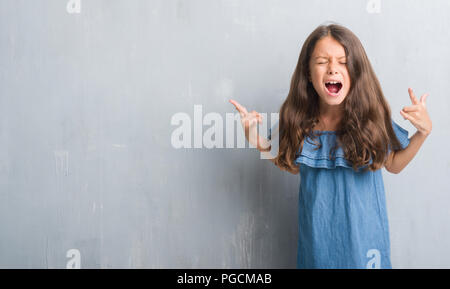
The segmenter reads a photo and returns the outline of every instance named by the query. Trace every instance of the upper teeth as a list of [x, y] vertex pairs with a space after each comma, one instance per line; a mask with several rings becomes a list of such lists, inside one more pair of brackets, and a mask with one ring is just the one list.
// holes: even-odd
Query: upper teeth
[[330, 81], [326, 83], [329, 84], [336, 84], [341, 82], [334, 81]]

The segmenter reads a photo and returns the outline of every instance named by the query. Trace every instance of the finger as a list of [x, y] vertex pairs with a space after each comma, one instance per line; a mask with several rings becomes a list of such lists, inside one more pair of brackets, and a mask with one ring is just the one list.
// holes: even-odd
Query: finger
[[254, 110], [249, 113], [255, 116], [261, 116], [259, 112], [258, 114], [258, 112]]
[[418, 104], [418, 101], [412, 89], [413, 88], [408, 88], [408, 93], [409, 91], [410, 98], [413, 104]]
[[420, 102], [424, 105], [426, 105], [426, 101], [427, 97], [429, 94], [427, 93], [423, 95], [422, 95], [420, 99]]
[[417, 105], [413, 105], [411, 106], [407, 106], [403, 107], [402, 111], [406, 112], [410, 112], [419, 111], [420, 109], [421, 108]]
[[262, 116], [258, 113], [254, 111], [253, 111], [251, 112], [250, 112], [244, 117], [243, 122], [248, 121], [249, 125], [253, 124], [254, 122], [262, 124]]
[[248, 114], [255, 117], [254, 118], [259, 122], [257, 123], [262, 123], [262, 115], [259, 113], [255, 111], [253, 111]]
[[262, 123], [263, 119], [261, 115], [260, 114], [258, 118], [260, 125]]
[[410, 114], [402, 111], [400, 111], [400, 112], [404, 119], [406, 119], [410, 121], [414, 124], [417, 124], [417, 119]]
[[258, 118], [262, 118], [261, 114], [253, 110], [254, 111], [249, 112], [249, 116], [250, 115], [254, 117], [260, 119]]
[[236, 101], [231, 99], [230, 101], [229, 99], [230, 103], [231, 103], [235, 106], [238, 111], [243, 113], [246, 114], [248, 113], [245, 107], [240, 104]]
[[237, 102], [233, 100], [229, 100], [229, 102], [233, 104], [239, 112], [240, 112], [241, 116], [246, 115], [248, 113], [246, 108]]

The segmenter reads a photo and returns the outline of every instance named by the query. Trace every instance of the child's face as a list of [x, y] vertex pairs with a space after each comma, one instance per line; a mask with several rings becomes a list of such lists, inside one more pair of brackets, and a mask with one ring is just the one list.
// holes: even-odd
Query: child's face
[[[309, 66], [310, 68], [310, 80], [319, 96], [321, 104], [334, 105], [340, 105], [349, 92], [350, 86], [350, 79], [346, 63], [346, 56], [344, 48], [340, 43], [330, 36], [326, 36], [317, 42], [310, 60]], [[337, 84], [330, 84], [329, 81], [335, 81], [340, 82]]]

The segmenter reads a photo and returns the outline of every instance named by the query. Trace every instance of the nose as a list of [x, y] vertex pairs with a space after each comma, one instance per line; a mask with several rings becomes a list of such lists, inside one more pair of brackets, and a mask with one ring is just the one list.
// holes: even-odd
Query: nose
[[336, 74], [338, 73], [336, 68], [333, 68], [335, 67], [331, 65], [328, 67], [327, 74], [334, 75], [332, 74]]
[[337, 70], [336, 66], [334, 62], [335, 61], [330, 61], [330, 62], [327, 69], [327, 74], [331, 74], [331, 75], [339, 73], [337, 71]]

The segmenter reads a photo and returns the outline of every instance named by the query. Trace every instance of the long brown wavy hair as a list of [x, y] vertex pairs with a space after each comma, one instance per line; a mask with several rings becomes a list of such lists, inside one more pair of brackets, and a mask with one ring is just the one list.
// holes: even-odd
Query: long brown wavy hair
[[[279, 127], [279, 147], [278, 154], [274, 161], [277, 166], [294, 174], [299, 173], [299, 167], [293, 163], [302, 148], [301, 144], [303, 139], [307, 136], [316, 141], [317, 136], [314, 132], [314, 127], [319, 123], [320, 105], [319, 97], [308, 77], [309, 73], [309, 61], [318, 40], [326, 36], [331, 36], [343, 46], [347, 57], [347, 67], [351, 82], [351, 86], [348, 93], [343, 102], [343, 115], [336, 131], [337, 141], [336, 146], [330, 150], [330, 158], [338, 145], [342, 147], [346, 158], [352, 165], [355, 171], [361, 166], [369, 165], [363, 169], [374, 171], [381, 168], [386, 160], [389, 146], [395, 151], [401, 148], [392, 126], [390, 108], [384, 97], [381, 87], [363, 47], [356, 35], [348, 29], [340, 25], [334, 23], [327, 25], [320, 25], [310, 34], [304, 43], [300, 53], [299, 59], [291, 80], [288, 96], [280, 108]], [[368, 165], [371, 158], [373, 163]], [[315, 141], [317, 145], [322, 146]]]

